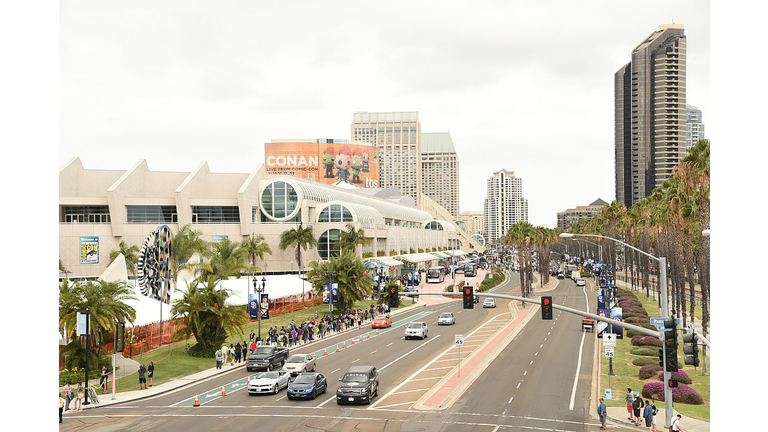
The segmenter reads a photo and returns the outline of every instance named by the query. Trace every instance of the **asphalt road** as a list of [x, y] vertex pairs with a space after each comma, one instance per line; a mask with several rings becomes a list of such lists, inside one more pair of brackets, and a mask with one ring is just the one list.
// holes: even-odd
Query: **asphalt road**
[[[247, 430], [288, 431], [467, 431], [522, 430], [587, 431], [595, 423], [589, 416], [589, 397], [595, 338], [588, 332], [583, 342], [579, 317], [556, 311], [556, 321], [542, 321], [537, 315], [449, 409], [419, 411], [411, 407], [434, 385], [458, 363], [458, 355], [454, 356], [454, 334], [464, 334], [466, 339], [462, 358], [495, 333], [499, 326], [511, 318], [506, 300], [498, 299], [496, 309], [483, 309], [479, 303], [474, 310], [462, 310], [460, 299], [415, 310], [395, 317], [392, 328], [375, 335], [369, 323], [342, 337], [328, 338], [310, 346], [294, 348], [291, 353], [316, 352], [318, 371], [328, 378], [328, 392], [312, 400], [287, 400], [285, 389], [274, 395], [248, 395], [245, 386], [248, 374], [243, 367], [236, 367], [233, 371], [179, 390], [152, 398], [99, 409], [95, 414], [72, 416], [63, 430], [146, 431], [170, 428], [183, 431]], [[335, 394], [337, 381], [351, 365], [375, 365], [380, 371], [380, 392], [370, 405], [336, 405]], [[566, 279], [552, 293], [554, 303], [585, 309], [585, 291]], [[404, 326], [412, 320], [426, 321], [430, 328], [426, 340], [403, 340]], [[453, 311], [457, 318], [454, 326], [437, 326], [437, 316], [444, 311]], [[509, 282], [495, 289], [499, 293], [519, 294], [517, 272]], [[201, 407], [191, 407], [197, 393]], [[228, 395], [221, 396], [222, 385]]]

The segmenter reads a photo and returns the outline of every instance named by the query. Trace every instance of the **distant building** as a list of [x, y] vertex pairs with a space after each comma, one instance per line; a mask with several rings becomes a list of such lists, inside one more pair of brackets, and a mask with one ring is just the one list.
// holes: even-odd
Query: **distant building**
[[483, 214], [486, 244], [494, 243], [501, 237], [505, 235], [511, 226], [520, 221], [528, 221], [528, 201], [523, 195], [522, 179], [515, 176], [513, 171], [502, 170], [494, 173], [487, 181], [487, 197], [485, 198]]
[[661, 187], [664, 180], [671, 176], [673, 169], [686, 154], [686, 51], [687, 41], [682, 24], [669, 24], [661, 26], [632, 51], [630, 62], [620, 68], [614, 75], [615, 103], [615, 182], [616, 200], [629, 208], [637, 202], [651, 194], [653, 189]]
[[454, 218], [458, 217], [459, 209], [459, 163], [456, 151], [449, 133], [421, 133], [421, 151], [422, 193], [436, 202], [449, 211]]
[[686, 110], [687, 114], [686, 119], [686, 148], [689, 148], [695, 145], [700, 139], [706, 139], [705, 134], [705, 125], [703, 124], [702, 111], [696, 107], [691, 105], [686, 105]]
[[421, 130], [417, 112], [384, 112], [378, 113], [358, 112], [353, 115], [351, 130], [352, 140], [366, 142], [377, 145], [379, 149], [379, 187], [397, 189], [401, 194], [412, 196], [420, 206], [420, 196], [422, 188], [421, 141]]
[[557, 217], [557, 227], [567, 231], [571, 226], [580, 220], [592, 218], [599, 214], [607, 203], [601, 199], [598, 199], [587, 206], [578, 206], [573, 209], [569, 209], [562, 212], [558, 212]]

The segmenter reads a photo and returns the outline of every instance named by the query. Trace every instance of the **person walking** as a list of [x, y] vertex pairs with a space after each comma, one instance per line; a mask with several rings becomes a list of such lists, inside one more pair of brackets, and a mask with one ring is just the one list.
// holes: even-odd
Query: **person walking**
[[216, 369], [222, 369], [222, 365], [224, 361], [224, 354], [221, 348], [215, 352], [216, 365]]
[[62, 423], [63, 419], [63, 415], [64, 407], [66, 400], [62, 397], [62, 393], [60, 393], [59, 396], [59, 423]]
[[649, 432], [652, 432], [653, 420], [654, 415], [653, 413], [653, 409], [649, 402], [646, 399], [645, 403], [645, 407], [643, 412], [643, 416], [642, 416], [645, 422], [645, 426], [649, 428]]
[[230, 362], [231, 366], [234, 366], [234, 356], [235, 352], [233, 344], [230, 344], [230, 346], [228, 350], [228, 356], [227, 361]]
[[626, 403], [626, 407], [628, 414], [628, 420], [633, 421], [632, 415], [633, 413], [633, 406], [634, 396], [632, 392], [631, 388], [627, 388], [627, 392], [625, 396]]
[[234, 348], [235, 352], [235, 361], [240, 364], [240, 360], [242, 352], [242, 348], [239, 342], [238, 341]]
[[147, 369], [148, 376], [149, 380], [149, 387], [152, 387], [153, 375], [154, 370], [155, 368], [153, 362], [151, 361], [148, 366]]
[[602, 396], [599, 400], [600, 403], [598, 407], [597, 411], [601, 425], [600, 429], [602, 430], [606, 430], [606, 426], [607, 412], [603, 397]]
[[145, 389], [147, 388], [146, 379], [146, 367], [142, 364], [141, 363], [138, 369], [140, 390], [141, 389]]
[[82, 385], [82, 382], [79, 381], [75, 390], [76, 395], [75, 404], [75, 410], [78, 411], [82, 411], [82, 404], [84, 397], [84, 389]]
[[656, 420], [656, 415], [658, 414], [658, 410], [653, 399], [651, 399], [652, 415], [653, 413], [652, 422], [651, 432], [655, 432], [657, 431]]
[[65, 406], [64, 411], [70, 410], [70, 406], [69, 408], [70, 403], [75, 397], [74, 391], [70, 381], [68, 381], [66, 385], [63, 388], [65, 400]]
[[106, 387], [104, 387], [104, 382], [108, 381], [108, 377], [110, 373], [105, 364], [102, 368], [100, 380], [99, 385], [103, 390], [103, 394], [107, 392]]
[[682, 430], [680, 427], [681, 414], [677, 414], [675, 419], [673, 419], [671, 427], [671, 430], [677, 432], [682, 432]]

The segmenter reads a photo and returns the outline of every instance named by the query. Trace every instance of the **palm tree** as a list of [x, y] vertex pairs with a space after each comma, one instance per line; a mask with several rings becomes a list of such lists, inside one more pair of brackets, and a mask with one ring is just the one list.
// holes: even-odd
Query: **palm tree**
[[124, 256], [127, 268], [135, 277], [139, 258], [140, 248], [136, 245], [128, 246], [124, 240], [121, 240], [117, 250], [110, 251], [109, 258], [109, 265], [121, 254]]
[[198, 279], [193, 280], [187, 290], [181, 290], [182, 298], [174, 301], [171, 310], [174, 319], [180, 319], [180, 324], [173, 336], [176, 340], [189, 339], [190, 336], [194, 336], [202, 351], [216, 347], [225, 341], [227, 337], [236, 335], [241, 339], [244, 335], [241, 327], [246, 324], [248, 319], [242, 308], [226, 304], [227, 299], [232, 295], [232, 291], [222, 288], [217, 290], [216, 286], [219, 281], [213, 278], [209, 278], [204, 282]]
[[210, 256], [211, 250], [208, 242], [201, 238], [203, 232], [192, 229], [190, 224], [185, 224], [172, 238], [172, 250], [171, 259], [173, 284], [176, 285], [179, 272], [186, 270], [194, 272], [195, 268], [199, 263], [190, 263], [189, 260], [194, 254], [198, 254], [202, 257]]
[[136, 315], [134, 308], [126, 304], [125, 300], [135, 300], [133, 286], [123, 281], [108, 282], [100, 279], [96, 281], [78, 282], [71, 284], [64, 280], [60, 285], [59, 326], [62, 333], [66, 329], [65, 339], [74, 339], [77, 327], [77, 313], [90, 312], [90, 341], [99, 354], [103, 344], [111, 340], [110, 334], [116, 330], [116, 322], [134, 322]]
[[205, 282], [225, 280], [232, 277], [240, 278], [244, 270], [250, 268], [244, 264], [247, 256], [247, 250], [241, 248], [239, 244], [228, 239], [224, 239], [218, 242], [208, 262], [202, 262], [195, 266], [195, 277]]
[[371, 239], [366, 237], [364, 229], [356, 229], [352, 223], [346, 224], [347, 231], [341, 231], [339, 235], [339, 239], [336, 243], [336, 247], [343, 253], [345, 249], [350, 249], [357, 256], [357, 245], [368, 245], [371, 243]]
[[313, 261], [309, 263], [309, 268], [306, 275], [316, 293], [322, 295], [323, 286], [326, 282], [326, 273], [330, 274], [335, 271], [338, 286], [338, 303], [342, 311], [353, 306], [356, 301], [362, 300], [373, 293], [374, 282], [371, 276], [366, 274], [367, 269], [361, 259], [357, 257], [350, 251], [346, 251], [339, 256], [331, 258], [327, 261]]
[[241, 247], [244, 252], [249, 257], [250, 270], [253, 272], [260, 272], [263, 270], [256, 266], [256, 257], [263, 261], [265, 254], [272, 254], [272, 251], [268, 243], [265, 242], [264, 236], [260, 234], [256, 235], [252, 234], [241, 243]]
[[282, 232], [280, 236], [279, 249], [284, 250], [289, 247], [295, 247], [295, 257], [298, 268], [302, 268], [301, 250], [302, 248], [306, 251], [308, 246], [318, 247], [318, 240], [314, 238], [314, 234], [311, 228], [304, 228], [302, 223], [298, 227]]

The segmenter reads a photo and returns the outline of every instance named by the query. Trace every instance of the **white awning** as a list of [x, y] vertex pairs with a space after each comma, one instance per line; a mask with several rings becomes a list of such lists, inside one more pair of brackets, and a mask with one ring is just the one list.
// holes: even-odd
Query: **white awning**
[[441, 258], [450, 258], [450, 255], [447, 254], [442, 252], [431, 252], [432, 255], [435, 255]]
[[433, 260], [437, 261], [441, 258], [430, 253], [415, 253], [411, 254], [398, 255], [394, 258], [401, 259], [413, 263], [420, 263]]
[[385, 256], [379, 257], [373, 257], [367, 258], [362, 261], [365, 263], [372, 262], [376, 262], [382, 264], [386, 266], [402, 266], [404, 263], [393, 258]]
[[449, 251], [445, 251], [445, 253], [451, 256], [460, 256], [467, 255], [468, 253], [461, 250], [453, 250]]

